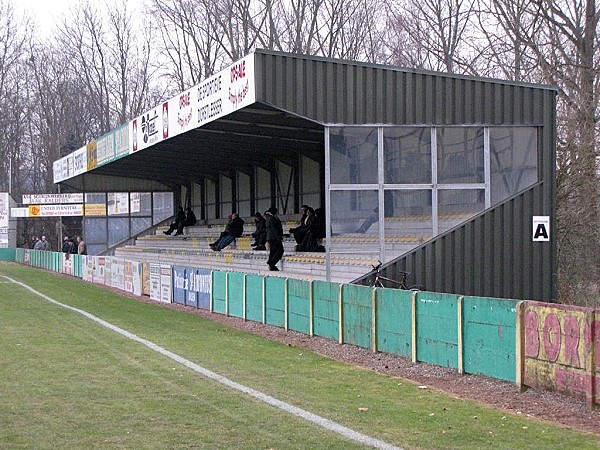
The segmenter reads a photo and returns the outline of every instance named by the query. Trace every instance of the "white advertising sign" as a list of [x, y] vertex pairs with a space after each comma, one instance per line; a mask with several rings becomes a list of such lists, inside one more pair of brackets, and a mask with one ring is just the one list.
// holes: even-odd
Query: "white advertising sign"
[[25, 207], [20, 207], [16, 208], [11, 208], [11, 217], [29, 217], [29, 208]]
[[79, 175], [87, 171], [87, 147], [83, 147], [73, 152], [73, 156], [74, 176]]
[[129, 200], [128, 193], [108, 193], [107, 204], [108, 202], [108, 215], [112, 215], [127, 214], [129, 211]]
[[9, 203], [9, 193], [0, 193], [0, 244], [8, 245], [9, 239], [8, 240], [9, 218], [9, 210], [10, 212]]
[[[132, 138], [133, 142], [131, 148], [132, 153], [142, 150], [163, 140], [163, 106], [156, 107], [136, 118], [131, 122]], [[168, 110], [166, 119], [168, 122]]]
[[161, 297], [161, 265], [150, 263], [150, 299], [160, 301]]
[[171, 303], [172, 301], [172, 282], [171, 265], [161, 265], [160, 268], [161, 273], [160, 276], [161, 289], [160, 296], [160, 302]]
[[83, 203], [83, 193], [66, 193], [64, 194], [27, 194], [22, 196], [22, 204], [50, 204], [73, 203]]

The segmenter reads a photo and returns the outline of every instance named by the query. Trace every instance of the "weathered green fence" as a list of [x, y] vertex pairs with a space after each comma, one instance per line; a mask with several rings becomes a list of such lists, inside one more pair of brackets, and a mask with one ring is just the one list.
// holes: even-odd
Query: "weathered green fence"
[[424, 362], [457, 369], [462, 372], [477, 373], [515, 382], [516, 372], [516, 300], [488, 299], [427, 292], [416, 292], [314, 281], [309, 281], [233, 273], [213, 272], [212, 299], [213, 311], [318, 336], [335, 339], [340, 342], [411, 358], [416, 362]]

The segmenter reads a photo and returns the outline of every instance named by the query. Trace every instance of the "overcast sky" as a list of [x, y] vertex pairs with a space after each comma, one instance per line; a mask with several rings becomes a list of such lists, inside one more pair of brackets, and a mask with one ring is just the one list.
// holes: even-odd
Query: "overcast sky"
[[[60, 23], [63, 17], [68, 13], [71, 6], [81, 3], [81, 0], [12, 0], [16, 12], [19, 13], [29, 12], [31, 16], [35, 18], [39, 28], [42, 33], [49, 32], [53, 28], [56, 23]], [[144, 0], [128, 0], [127, 4], [128, 10], [131, 8], [139, 9]]]
[[70, 5], [77, 3], [77, 0], [14, 0], [15, 8], [17, 12], [29, 12], [31, 16], [33, 16], [41, 30], [48, 31], [53, 28], [53, 24], [60, 20], [65, 13], [67, 12]]

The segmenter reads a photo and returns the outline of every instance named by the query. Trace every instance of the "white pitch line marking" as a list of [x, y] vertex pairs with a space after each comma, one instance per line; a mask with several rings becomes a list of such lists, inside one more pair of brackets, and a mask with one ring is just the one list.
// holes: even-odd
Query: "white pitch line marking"
[[348, 439], [374, 448], [388, 450], [402, 450], [402, 449], [375, 438], [370, 437], [330, 420], [289, 404], [256, 390], [238, 383], [202, 367], [162, 347], [101, 319], [86, 311], [61, 303], [23, 283], [6, 276], [2, 276], [12, 283], [17, 284], [51, 303], [80, 314], [105, 327], [129, 339], [139, 343], [163, 355], [208, 378], [239, 391], [266, 403], [338, 434]]

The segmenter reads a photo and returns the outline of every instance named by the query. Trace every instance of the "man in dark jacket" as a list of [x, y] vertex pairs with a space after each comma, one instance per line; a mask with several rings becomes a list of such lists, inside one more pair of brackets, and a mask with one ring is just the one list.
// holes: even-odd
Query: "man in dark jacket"
[[260, 212], [256, 212], [254, 217], [255, 225], [255, 232], [251, 234], [255, 241], [250, 245], [256, 250], [266, 250], [266, 220]]
[[177, 214], [174, 221], [171, 224], [168, 230], [163, 232], [165, 234], [170, 236], [173, 231], [177, 230], [177, 231], [176, 235], [183, 234], [179, 232], [179, 227], [183, 228], [183, 225], [182, 225], [185, 220], [185, 213], [181, 205], [180, 207], [179, 205]]
[[278, 211], [276, 207], [271, 207], [265, 212], [266, 224], [266, 238], [269, 245], [269, 257], [267, 263], [270, 271], [278, 271], [279, 269], [276, 265], [281, 259], [284, 253], [283, 240], [283, 228], [280, 220], [278, 216]]
[[221, 233], [221, 237], [215, 242], [209, 245], [212, 250], [216, 251], [220, 251], [227, 246], [233, 242], [237, 238], [243, 235], [243, 228], [244, 222], [236, 212], [231, 215], [231, 219], [228, 223], [223, 233]]
[[188, 226], [192, 226], [196, 224], [197, 223], [197, 219], [194, 213], [191, 208], [189, 206], [186, 208], [185, 219], [178, 224], [177, 229], [176, 235], [179, 235], [183, 234], [183, 228]]

